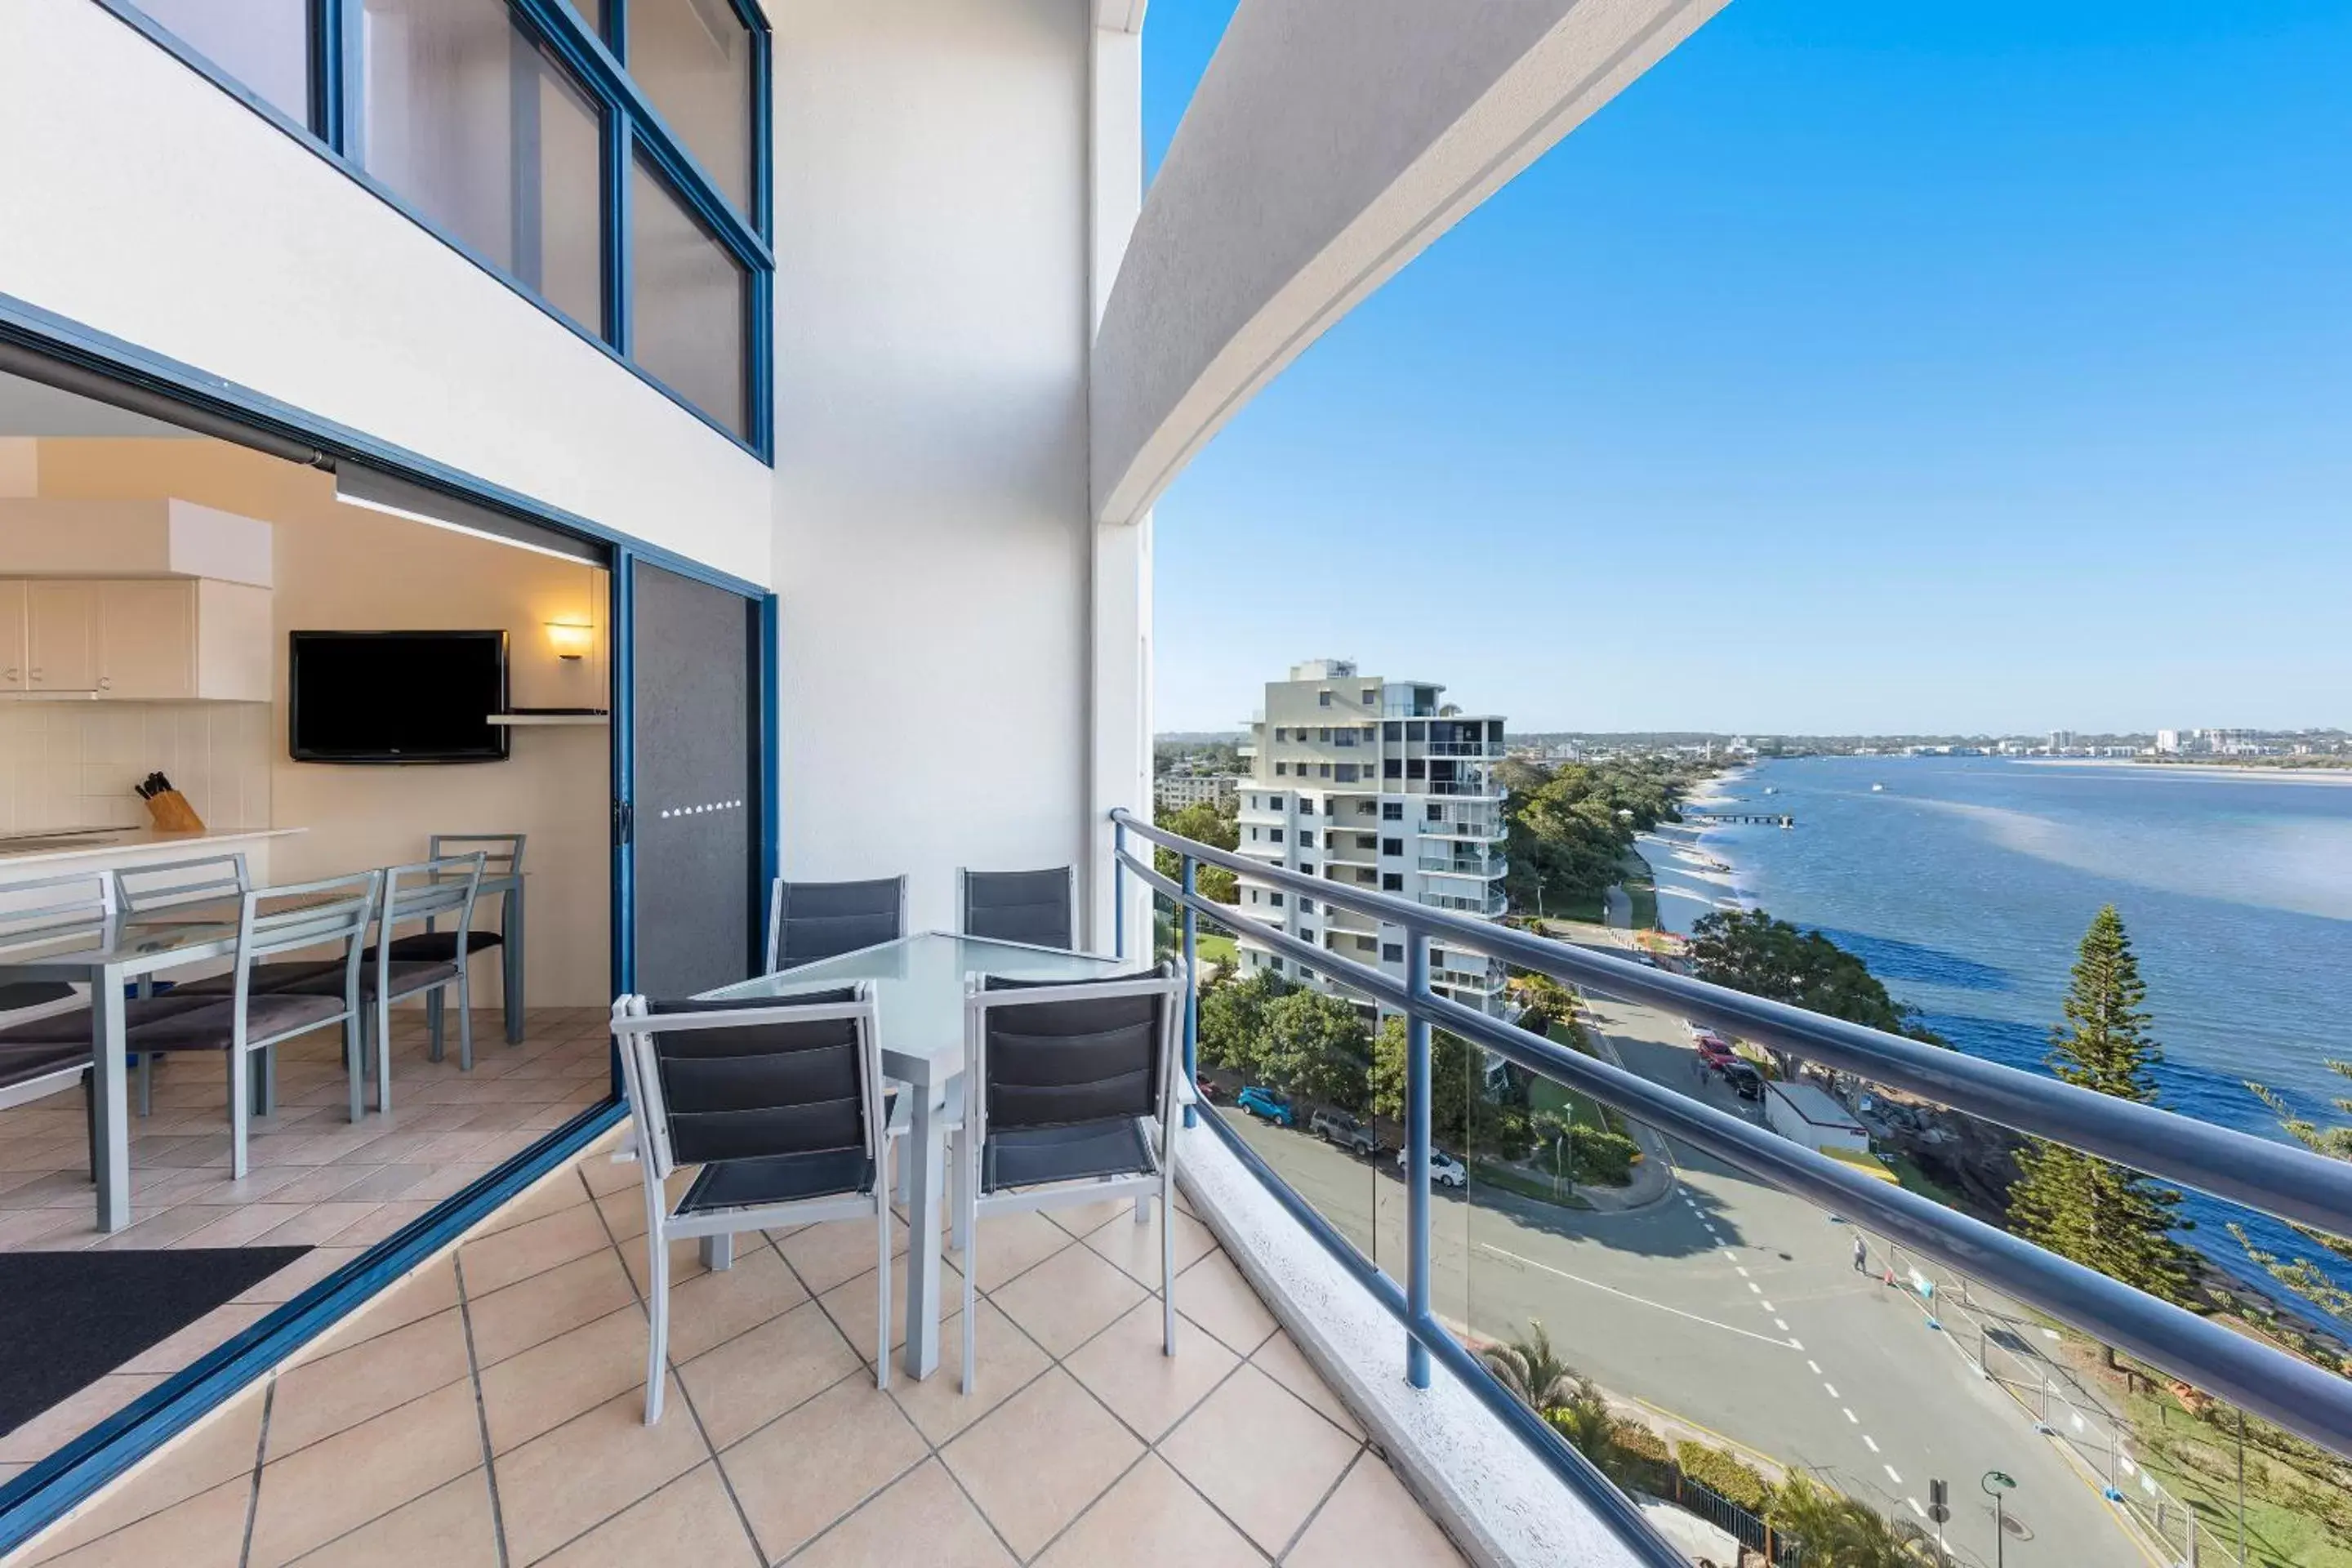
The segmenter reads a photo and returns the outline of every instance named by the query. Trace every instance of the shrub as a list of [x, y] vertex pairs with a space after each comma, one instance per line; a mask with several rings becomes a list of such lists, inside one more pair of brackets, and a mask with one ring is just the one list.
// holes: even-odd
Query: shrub
[[1684, 1474], [1751, 1513], [1761, 1517], [1770, 1503], [1773, 1490], [1761, 1473], [1726, 1451], [1696, 1442], [1684, 1442], [1675, 1448], [1675, 1458]]
[[1664, 1440], [1648, 1428], [1626, 1422], [1612, 1432], [1607, 1455], [1594, 1457], [1601, 1468], [1622, 1488], [1668, 1496], [1672, 1490], [1667, 1479], [1672, 1460]]
[[1570, 1145], [1575, 1180], [1602, 1185], [1622, 1186], [1630, 1183], [1632, 1168], [1640, 1152], [1633, 1140], [1624, 1132], [1578, 1123], [1570, 1130]]

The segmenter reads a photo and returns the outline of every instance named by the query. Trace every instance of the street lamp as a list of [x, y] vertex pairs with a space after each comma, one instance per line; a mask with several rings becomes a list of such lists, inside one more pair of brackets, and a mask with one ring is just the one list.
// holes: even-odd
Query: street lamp
[[1996, 1568], [2001, 1568], [2005, 1552], [2005, 1525], [2004, 1495], [2017, 1486], [2015, 1479], [2005, 1472], [1995, 1469], [1985, 1473], [1980, 1481], [1980, 1487], [1993, 1500], [1995, 1507], [1996, 1531]]

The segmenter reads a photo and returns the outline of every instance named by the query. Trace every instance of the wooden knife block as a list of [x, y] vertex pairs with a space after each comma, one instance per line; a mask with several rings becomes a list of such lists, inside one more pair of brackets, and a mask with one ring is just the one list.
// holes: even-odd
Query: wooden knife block
[[184, 795], [175, 790], [167, 790], [146, 799], [145, 803], [156, 829], [161, 832], [182, 833], [205, 831], [205, 826]]

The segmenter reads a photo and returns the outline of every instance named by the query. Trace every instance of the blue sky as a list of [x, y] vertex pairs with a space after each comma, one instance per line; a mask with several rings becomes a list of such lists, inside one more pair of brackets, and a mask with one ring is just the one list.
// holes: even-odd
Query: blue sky
[[[1371, 673], [1444, 680], [1467, 707], [1508, 713], [1515, 728], [2016, 731], [2352, 722], [2352, 3], [2067, 0], [1738, 0], [1339, 324], [1231, 424], [1168, 492], [1158, 509], [1158, 718], [1161, 729], [1231, 728], [1294, 658], [1353, 656]], [[1234, 7], [1230, 0], [1154, 0], [1146, 29], [1146, 139], [1155, 166]]]

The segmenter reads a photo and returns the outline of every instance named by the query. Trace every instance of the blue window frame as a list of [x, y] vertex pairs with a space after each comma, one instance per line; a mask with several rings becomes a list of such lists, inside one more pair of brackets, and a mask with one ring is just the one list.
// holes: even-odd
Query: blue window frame
[[[754, 0], [273, 0], [224, 23], [215, 0], [97, 0], [110, 10], [764, 462], [772, 459], [771, 33]], [[505, 14], [514, 65], [500, 91], [501, 73], [462, 72], [437, 88], [389, 58], [404, 27], [482, 40], [481, 18]], [[631, 205], [645, 199], [647, 174], [709, 248], [711, 262], [635, 278]], [[733, 268], [741, 278], [740, 377], [718, 373], [709, 364], [711, 278]], [[647, 353], [635, 353], [640, 316], [667, 329]], [[675, 322], [700, 321], [701, 341], [677, 353]], [[665, 300], [658, 291], [675, 285], [699, 289], [702, 298]], [[642, 84], [627, 68], [633, 46], [653, 76]], [[393, 83], [413, 96], [395, 104]]]

